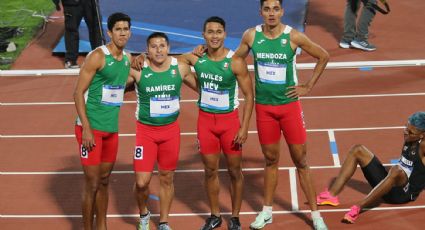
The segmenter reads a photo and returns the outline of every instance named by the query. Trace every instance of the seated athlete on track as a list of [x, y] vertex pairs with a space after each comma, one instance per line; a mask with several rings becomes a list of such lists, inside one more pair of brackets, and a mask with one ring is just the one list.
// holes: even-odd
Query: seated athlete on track
[[355, 222], [363, 208], [369, 207], [375, 203], [381, 198], [387, 203], [400, 204], [416, 200], [419, 194], [425, 187], [425, 142], [423, 142], [425, 135], [425, 112], [417, 112], [409, 117], [408, 122], [404, 131], [404, 143], [399, 161], [396, 165], [392, 166], [388, 173], [376, 156], [363, 145], [356, 145], [351, 148], [347, 157], [343, 164], [339, 174], [335, 181], [329, 189], [321, 193], [317, 197], [317, 205], [330, 205], [335, 206], [339, 205], [339, 200], [337, 196], [341, 191], [346, 183], [353, 175], [359, 164], [364, 175], [368, 182], [373, 188], [371, 192], [363, 199], [351, 207], [349, 212], [343, 217], [342, 222], [352, 224]]

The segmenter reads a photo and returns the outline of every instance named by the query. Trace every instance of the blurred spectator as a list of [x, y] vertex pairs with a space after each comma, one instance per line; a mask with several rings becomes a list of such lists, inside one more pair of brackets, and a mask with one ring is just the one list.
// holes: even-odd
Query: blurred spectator
[[[344, 19], [344, 32], [341, 40], [339, 46], [346, 49], [351, 47], [367, 51], [372, 51], [376, 50], [376, 47], [368, 41], [369, 27], [372, 21], [376, 14], [376, 11], [374, 7], [377, 3], [376, 0], [347, 0]], [[360, 1], [363, 5], [360, 16], [357, 23], [358, 14], [360, 10]]]
[[79, 68], [77, 61], [78, 56], [79, 52], [79, 27], [82, 20], [84, 18], [86, 24], [89, 32], [89, 38], [91, 46], [91, 49], [94, 49], [102, 44], [102, 31], [99, 25], [100, 19], [96, 7], [96, 0], [52, 0], [56, 6], [56, 10], [60, 10], [60, 6], [59, 3], [61, 2], [63, 6], [65, 21], [65, 46], [66, 50], [65, 57], [65, 68]]

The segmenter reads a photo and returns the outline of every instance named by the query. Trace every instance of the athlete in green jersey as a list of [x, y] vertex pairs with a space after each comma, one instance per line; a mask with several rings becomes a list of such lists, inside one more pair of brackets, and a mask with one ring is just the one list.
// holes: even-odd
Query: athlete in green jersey
[[[231, 180], [232, 202], [232, 212], [228, 227], [231, 230], [238, 230], [242, 228], [239, 219], [243, 188], [243, 177], [241, 167], [241, 146], [247, 140], [249, 122], [253, 108], [253, 92], [251, 80], [248, 72], [246, 62], [240, 57], [233, 55], [233, 51], [224, 47], [225, 31], [225, 20], [215, 16], [207, 19], [204, 23], [203, 34], [207, 47], [207, 51], [203, 56], [199, 57], [190, 53], [179, 56], [180, 59], [194, 67], [196, 72], [199, 91], [198, 105], [200, 110], [197, 125], [199, 147], [205, 170], [205, 183], [211, 211], [211, 215], [200, 230], [209, 230], [219, 227], [222, 221], [219, 204], [219, 193], [220, 187], [218, 179], [218, 169], [221, 150], [225, 154], [228, 170]], [[239, 86], [245, 98], [242, 123], [238, 116], [238, 88]]]
[[[256, 96], [257, 128], [262, 149], [266, 162], [265, 170], [264, 203], [263, 210], [252, 224], [250, 228], [259, 229], [272, 222], [272, 208], [273, 198], [277, 184], [278, 166], [280, 151], [280, 136], [283, 131], [293, 161], [297, 169], [303, 191], [306, 196], [311, 209], [313, 222], [315, 229], [328, 229], [318, 211], [316, 203], [316, 196], [306, 157], [305, 129], [302, 112], [298, 101], [299, 97], [308, 94], [316, 83], [326, 66], [329, 56], [326, 51], [302, 33], [285, 25], [281, 21], [284, 11], [282, 7], [282, 0], [260, 0], [260, 11], [264, 24], [245, 30], [240, 45], [234, 54], [246, 58], [250, 50], [253, 50], [256, 79], [255, 86]], [[298, 46], [306, 53], [317, 59], [317, 63], [309, 80], [303, 84], [298, 83], [295, 67], [295, 58], [294, 53]], [[294, 122], [284, 122], [289, 118], [294, 118]], [[272, 118], [279, 113], [279, 119]], [[291, 129], [295, 122], [297, 127]], [[274, 116], [269, 116], [270, 112]]]
[[108, 32], [111, 42], [104, 46], [97, 48], [88, 55], [81, 69], [74, 95], [75, 104], [78, 115], [76, 130], [76, 135], [80, 146], [81, 161], [84, 169], [85, 183], [83, 193], [83, 205], [82, 203], [84, 229], [88, 230], [93, 229], [94, 216], [96, 216], [96, 229], [107, 230], [106, 221], [106, 217], [108, 202], [108, 180], [114, 165], [117, 153], [118, 145], [118, 115], [120, 107], [123, 101], [123, 96], [125, 85], [130, 69], [131, 55], [125, 54], [123, 50], [130, 36], [130, 30], [131, 22], [130, 17], [122, 13], [115, 13], [108, 17]]
[[158, 166], [160, 186], [160, 216], [158, 229], [171, 229], [168, 224], [168, 218], [169, 212], [174, 195], [174, 189], [173, 178], [177, 163], [180, 145], [180, 131], [178, 123], [176, 120], [179, 114], [180, 106], [179, 107], [181, 83], [183, 82], [196, 91], [196, 83], [188, 65], [182, 62], [178, 62], [176, 58], [169, 56], [169, 40], [165, 33], [158, 32], [150, 34], [147, 40], [147, 60], [144, 60], [144, 66], [142, 71], [132, 70], [130, 80], [135, 83], [138, 97], [137, 101], [136, 120], [136, 143], [134, 155], [134, 168], [136, 180], [135, 187], [135, 192], [140, 214], [139, 230], [144, 230], [149, 229], [150, 213], [147, 208], [147, 201], [149, 193], [149, 185], [152, 175], [155, 162], [157, 162]]

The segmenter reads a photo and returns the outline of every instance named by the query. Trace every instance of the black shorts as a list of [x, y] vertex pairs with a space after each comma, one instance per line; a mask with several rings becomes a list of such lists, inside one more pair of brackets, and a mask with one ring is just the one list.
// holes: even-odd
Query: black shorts
[[[383, 165], [376, 156], [374, 156], [370, 163], [366, 166], [362, 168], [361, 168], [364, 175], [368, 182], [373, 188], [379, 184], [388, 174], [388, 173], [384, 166]], [[388, 203], [399, 204], [406, 203], [410, 201], [411, 200], [409, 195], [405, 193], [402, 186], [395, 186], [385, 195], [383, 197], [384, 201]]]

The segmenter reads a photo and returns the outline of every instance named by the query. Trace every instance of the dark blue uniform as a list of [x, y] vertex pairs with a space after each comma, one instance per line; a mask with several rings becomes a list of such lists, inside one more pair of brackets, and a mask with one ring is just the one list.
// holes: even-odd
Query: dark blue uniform
[[[415, 200], [423, 189], [425, 188], [425, 167], [420, 156], [419, 151], [421, 140], [414, 142], [404, 143], [400, 158], [398, 165], [405, 171], [408, 178], [408, 183], [404, 186], [394, 186], [383, 198], [386, 202], [400, 204]], [[370, 163], [362, 169], [363, 174], [371, 186], [374, 187], [377, 185], [387, 176], [388, 172], [376, 156], [375, 155]]]

